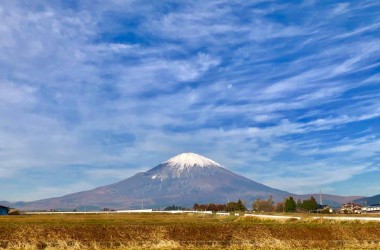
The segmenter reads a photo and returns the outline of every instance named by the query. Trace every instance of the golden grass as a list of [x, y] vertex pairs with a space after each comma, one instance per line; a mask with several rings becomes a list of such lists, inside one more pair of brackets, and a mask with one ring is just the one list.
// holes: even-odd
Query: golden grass
[[222, 248], [231, 249], [250, 249], [254, 248], [271, 249], [340, 249], [344, 248], [349, 249], [359, 248], [374, 249], [380, 249], [380, 222], [349, 222], [313, 220], [306, 216], [301, 220], [284, 220], [278, 221], [248, 217], [183, 214], [121, 214], [77, 215], [44, 215], [12, 216], [0, 217], [0, 249], [128, 249], [218, 249]]

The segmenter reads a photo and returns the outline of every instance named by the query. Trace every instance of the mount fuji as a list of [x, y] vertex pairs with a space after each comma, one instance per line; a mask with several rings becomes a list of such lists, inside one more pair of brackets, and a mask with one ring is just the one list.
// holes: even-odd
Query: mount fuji
[[145, 172], [138, 173], [131, 177], [114, 184], [109, 185], [96, 188], [92, 190], [75, 193], [59, 197], [23, 203], [13, 204], [26, 209], [84, 209], [97, 209], [106, 208], [120, 209], [153, 208], [162, 208], [173, 204], [185, 207], [192, 207], [194, 203], [225, 203], [229, 201], [240, 199], [244, 200], [247, 204], [251, 204], [256, 198], [266, 198], [271, 195], [276, 200], [280, 200], [291, 195], [295, 197], [302, 197], [287, 192], [269, 187], [234, 173], [230, 171], [218, 163], [203, 156], [193, 153], [182, 153]]

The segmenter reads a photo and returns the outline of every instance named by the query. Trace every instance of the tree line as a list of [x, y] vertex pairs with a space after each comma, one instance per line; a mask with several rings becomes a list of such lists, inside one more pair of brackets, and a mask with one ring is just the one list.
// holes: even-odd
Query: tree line
[[[303, 200], [297, 199], [297, 203], [292, 196], [288, 197], [281, 202], [275, 203], [272, 196], [267, 199], [261, 199], [259, 198], [254, 201], [252, 205], [252, 210], [262, 212], [310, 212], [314, 210], [318, 209], [319, 205], [314, 197], [312, 196], [308, 199]], [[243, 202], [240, 198], [237, 202], [229, 202], [225, 204], [216, 204], [212, 203], [208, 204], [202, 204], [194, 203], [193, 209], [197, 211], [211, 211], [215, 212], [224, 211], [228, 212], [239, 211], [246, 211], [247, 209]]]
[[237, 211], [241, 211], [243, 212], [247, 210], [247, 209], [242, 200], [240, 199], [236, 202], [229, 202], [226, 204], [216, 204], [212, 203], [208, 204], [201, 204], [195, 203], [193, 207], [194, 210], [199, 211], [211, 211], [216, 212], [223, 211], [230, 212]]
[[253, 202], [252, 207], [253, 211], [270, 212], [310, 212], [317, 209], [319, 205], [313, 196], [310, 197], [310, 199], [302, 200], [298, 199], [297, 202], [291, 196], [285, 199], [282, 202], [274, 203], [272, 196], [271, 196], [267, 199], [257, 199]]

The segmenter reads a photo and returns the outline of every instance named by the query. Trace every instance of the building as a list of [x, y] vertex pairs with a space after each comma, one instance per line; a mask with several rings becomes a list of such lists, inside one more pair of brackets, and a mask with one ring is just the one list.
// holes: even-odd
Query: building
[[349, 202], [350, 203], [343, 204], [340, 209], [339, 212], [339, 213], [350, 214], [358, 214], [362, 213], [362, 206], [360, 204]]
[[380, 204], [372, 204], [374, 205], [370, 205], [366, 207], [363, 207], [362, 210], [363, 213], [380, 213]]
[[9, 207], [4, 206], [0, 205], [0, 215], [8, 215], [9, 211]]

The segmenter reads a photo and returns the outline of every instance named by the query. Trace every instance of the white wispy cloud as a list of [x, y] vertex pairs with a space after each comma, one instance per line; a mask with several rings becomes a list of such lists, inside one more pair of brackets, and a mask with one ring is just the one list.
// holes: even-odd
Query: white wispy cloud
[[[346, 29], [346, 23], [378, 6], [370, 0], [361, 4], [343, 3], [325, 5], [316, 1], [306, 1], [301, 6], [275, 1], [236, 2], [214, 1], [205, 3], [196, 1], [180, 3], [176, 5], [135, 1], [94, 1], [90, 4], [83, 2], [72, 5], [59, 1], [54, 3], [6, 2], [0, 4], [0, 167], [0, 177], [7, 187], [18, 177], [25, 178], [33, 172], [40, 178], [47, 178], [43, 170], [53, 169], [62, 172], [62, 178], [69, 174], [61, 170], [77, 164], [87, 166], [76, 170], [84, 176], [80, 181], [66, 185], [68, 191], [78, 191], [116, 180], [110, 177], [124, 166], [125, 171], [121, 178], [154, 165], [182, 151], [192, 151], [209, 156], [232, 169], [259, 179], [273, 186], [290, 190], [313, 190], [313, 183], [318, 182], [328, 185], [338, 180], [343, 181], [368, 171], [371, 165], [368, 161], [376, 162], [378, 142], [368, 135], [379, 137], [375, 122], [379, 117], [377, 63], [380, 50], [377, 39], [378, 20], [373, 13], [361, 23], [351, 23], [351, 29]], [[50, 191], [44, 192], [40, 186], [30, 190], [35, 198], [61, 194], [53, 183], [43, 183]], [[335, 171], [343, 171], [341, 176], [329, 175], [328, 161], [333, 161]], [[288, 15], [291, 8], [300, 13], [296, 20]], [[345, 162], [338, 157], [342, 153], [350, 155]], [[334, 140], [330, 140], [325, 134], [336, 134]], [[29, 193], [28, 188], [20, 184], [19, 189]], [[302, 171], [302, 179], [293, 176]], [[321, 175], [315, 175], [314, 168], [319, 169]], [[343, 168], [349, 160], [355, 163]], [[269, 172], [273, 173], [271, 178], [265, 175]]]

